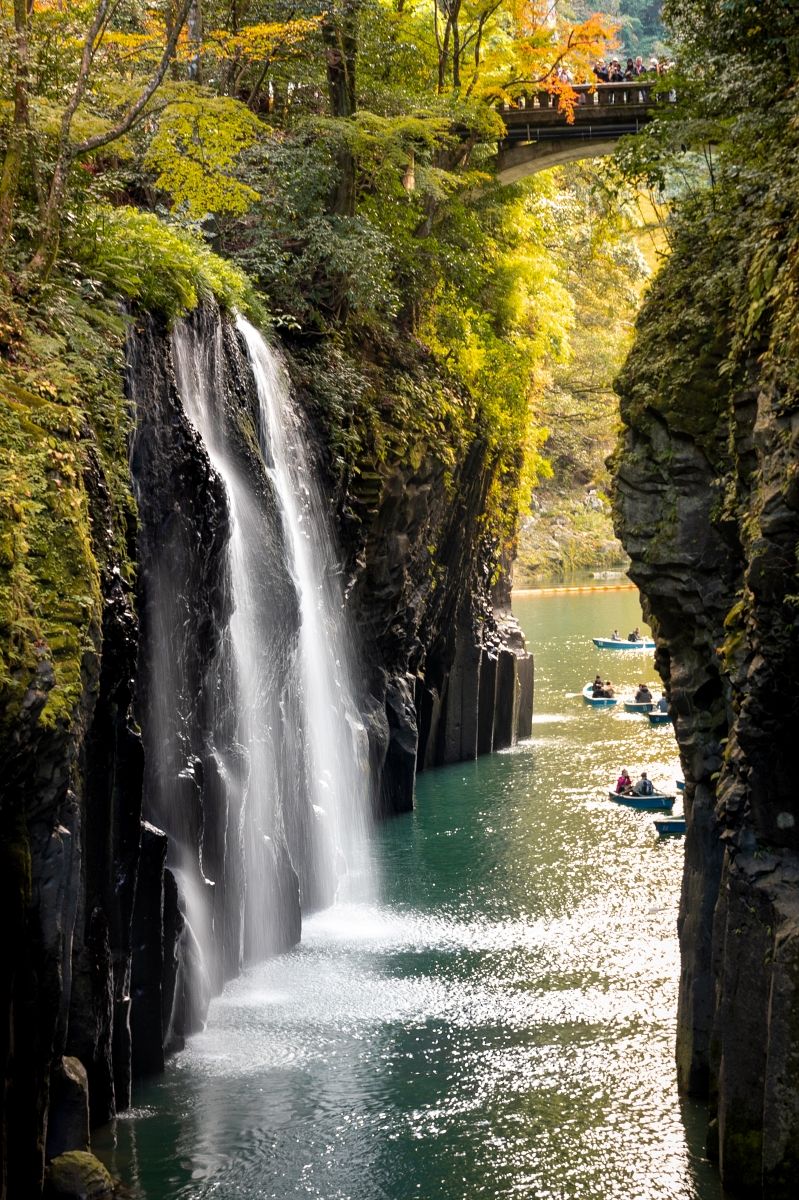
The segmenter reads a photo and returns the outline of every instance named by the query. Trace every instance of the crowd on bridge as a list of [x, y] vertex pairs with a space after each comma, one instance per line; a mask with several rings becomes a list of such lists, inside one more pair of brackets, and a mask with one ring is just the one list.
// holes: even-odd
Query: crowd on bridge
[[[652, 58], [646, 66], [642, 57], [627, 57], [626, 66], [622, 67], [622, 59], [598, 60], [592, 68], [598, 82], [605, 83], [621, 83], [637, 81], [646, 82], [647, 78], [665, 74], [672, 65], [671, 60]], [[575, 83], [574, 74], [565, 66], [561, 66], [556, 72], [556, 78], [561, 82]]]
[[612, 59], [609, 63], [603, 60], [598, 60], [593, 69], [595, 75], [600, 82], [609, 83], [617, 83], [630, 82], [640, 79], [644, 81], [642, 77], [662, 75], [668, 71], [671, 65], [670, 60], [653, 58], [649, 59], [649, 65], [645, 66], [642, 57], [638, 56], [634, 59], [629, 56], [623, 69], [619, 59]]

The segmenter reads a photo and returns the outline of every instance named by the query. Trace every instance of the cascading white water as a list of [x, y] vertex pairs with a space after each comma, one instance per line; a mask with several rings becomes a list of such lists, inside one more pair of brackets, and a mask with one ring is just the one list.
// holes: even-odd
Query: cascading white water
[[[210, 330], [179, 323], [173, 334], [174, 366], [182, 404], [226, 490], [230, 514], [228, 558], [231, 615], [227, 632], [230, 668], [212, 691], [211, 738], [203, 751], [226, 795], [229, 859], [240, 845], [245, 866], [243, 921], [226, 932], [219, 928], [219, 903], [217, 899], [216, 944], [238, 928], [238, 961], [256, 961], [297, 938], [298, 900], [305, 912], [331, 902], [340, 893], [364, 897], [369, 873], [364, 868], [369, 801], [367, 735], [351, 697], [348, 644], [343, 630], [342, 599], [332, 533], [320, 488], [306, 462], [302, 435], [280, 361], [252, 326], [240, 320], [258, 390], [260, 457], [245, 432], [253, 414], [236, 411], [226, 392], [222, 325]], [[187, 922], [208, 954], [208, 889], [202, 857], [173, 841], [170, 861], [177, 870]], [[166, 820], [170, 829], [179, 828], [179, 820]]]
[[[257, 959], [281, 942], [281, 913], [275, 910], [276, 875], [274, 834], [281, 826], [277, 737], [279, 733], [277, 654], [272, 651], [283, 633], [270, 604], [269, 587], [258, 551], [264, 536], [262, 509], [230, 446], [222, 406], [225, 385], [219, 375], [223, 355], [221, 326], [217, 324], [212, 345], [195, 330], [179, 324], [173, 335], [175, 369], [184, 410], [201, 437], [212, 464], [224, 482], [230, 507], [231, 527], [228, 551], [233, 608], [229, 628], [233, 665], [230, 694], [217, 696], [217, 706], [231, 710], [236, 742], [245, 764], [224, 761], [218, 743], [213, 749], [234, 812], [233, 835], [242, 839], [246, 869], [246, 915], [238, 958]], [[188, 890], [185, 897], [190, 923], [193, 915], [193, 897]]]
[[369, 806], [368, 787], [368, 750], [365, 730], [352, 699], [350, 668], [354, 650], [345, 623], [339, 569], [326, 502], [314, 470], [308, 463], [306, 441], [289, 390], [285, 367], [257, 330], [241, 316], [236, 323], [247, 345], [259, 396], [261, 452], [276, 491], [301, 613], [299, 671], [301, 713], [310, 768], [310, 789], [317, 818], [330, 826], [336, 849], [336, 870], [350, 900], [367, 898], [370, 877], [366, 866], [366, 836]]

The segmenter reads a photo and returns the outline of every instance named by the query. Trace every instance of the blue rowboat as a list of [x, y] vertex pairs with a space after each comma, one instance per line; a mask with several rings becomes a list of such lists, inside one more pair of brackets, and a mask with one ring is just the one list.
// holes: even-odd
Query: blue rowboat
[[593, 684], [589, 682], [581, 692], [585, 701], [594, 707], [604, 707], [614, 705], [618, 702], [616, 698], [595, 698], [592, 696]]
[[651, 711], [647, 714], [649, 720], [652, 725], [663, 725], [669, 722], [670, 718], [668, 713], [657, 710], [658, 711]]
[[685, 784], [684, 780], [676, 780], [676, 786], [679, 791], [685, 791]]
[[611, 638], [592, 638], [593, 643], [598, 649], [621, 650], [652, 650], [655, 646], [654, 640], [649, 638], [645, 638], [639, 641], [615, 640]]
[[617, 803], [639, 810], [670, 810], [674, 805], [675, 797], [657, 793], [647, 796], [642, 796], [631, 794], [621, 795], [610, 789], [608, 795], [610, 799]]
[[673, 819], [655, 820], [654, 823], [659, 836], [670, 835], [683, 835], [686, 831], [686, 820], [678, 817]]
[[624, 709], [626, 712], [637, 713], [649, 713], [653, 707], [654, 701], [650, 702], [636, 702], [624, 701]]

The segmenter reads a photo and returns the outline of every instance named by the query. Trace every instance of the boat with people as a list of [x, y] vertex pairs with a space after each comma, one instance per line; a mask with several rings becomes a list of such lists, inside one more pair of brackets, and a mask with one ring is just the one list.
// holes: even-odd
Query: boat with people
[[618, 698], [609, 696], [593, 697], [594, 684], [590, 682], [582, 689], [582, 695], [585, 701], [594, 707], [604, 707], [618, 704]]
[[642, 771], [639, 780], [634, 783], [627, 768], [623, 768], [614, 788], [609, 791], [609, 798], [615, 801], [637, 809], [669, 809], [673, 806], [675, 797], [656, 791], [646, 771]]
[[593, 643], [598, 649], [617, 650], [652, 650], [655, 646], [654, 640], [649, 638], [643, 638], [639, 641], [618, 640], [611, 638], [595, 638], [591, 638]]
[[654, 707], [654, 700], [646, 702], [624, 701], [624, 711], [632, 713], [649, 713]]
[[686, 831], [686, 822], [684, 818], [668, 818], [670, 819], [655, 820], [654, 824], [659, 836], [672, 835], [684, 835]]
[[675, 802], [675, 797], [660, 793], [654, 792], [648, 795], [641, 795], [630, 792], [626, 793], [618, 793], [613, 789], [609, 789], [608, 797], [615, 802], [639, 810], [670, 810]]
[[655, 725], [662, 725], [667, 724], [670, 720], [668, 712], [658, 710], [648, 712], [647, 714], [650, 724]]

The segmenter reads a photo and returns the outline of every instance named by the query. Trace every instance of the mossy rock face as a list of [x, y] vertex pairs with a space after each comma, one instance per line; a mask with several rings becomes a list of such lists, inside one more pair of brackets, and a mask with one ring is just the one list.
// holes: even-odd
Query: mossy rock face
[[[84, 689], [87, 662], [98, 650], [102, 615], [101, 574], [114, 562], [128, 587], [134, 582], [134, 570], [129, 550], [136, 517], [127, 476], [126, 436], [131, 426], [131, 412], [123, 391], [125, 326], [119, 318], [65, 290], [27, 307], [0, 293], [0, 313], [11, 309], [22, 333], [14, 354], [0, 365], [0, 740], [4, 745], [27, 708], [34, 707], [39, 729], [69, 729]], [[49, 673], [42, 687], [42, 667]]]
[[113, 1193], [113, 1182], [110, 1175], [104, 1166], [93, 1154], [83, 1151], [71, 1151], [63, 1154], [52, 1160], [47, 1171], [45, 1195], [49, 1198], [57, 1197], [72, 1200], [96, 1200], [96, 1198], [110, 1198]]

